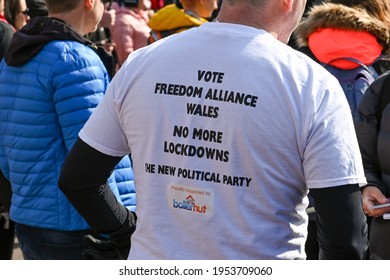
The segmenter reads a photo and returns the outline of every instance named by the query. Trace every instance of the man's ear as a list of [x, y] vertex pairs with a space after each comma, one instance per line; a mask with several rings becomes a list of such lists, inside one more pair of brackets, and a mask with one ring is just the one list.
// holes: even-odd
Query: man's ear
[[283, 11], [287, 12], [291, 12], [293, 8], [294, 1], [297, 1], [295, 0], [282, 0], [282, 3]]
[[84, 7], [88, 10], [92, 10], [94, 7], [96, 1], [101, 1], [99, 0], [84, 0]]

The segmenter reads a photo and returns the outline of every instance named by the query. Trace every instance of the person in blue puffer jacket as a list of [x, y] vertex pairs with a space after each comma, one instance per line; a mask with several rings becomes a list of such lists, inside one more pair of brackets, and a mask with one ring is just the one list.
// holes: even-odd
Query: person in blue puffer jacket
[[[86, 252], [91, 248], [84, 236], [88, 235], [98, 237], [104, 236], [109, 244], [121, 243], [130, 244], [128, 234], [135, 226], [135, 190], [130, 157], [124, 157], [107, 181], [119, 203], [127, 206], [127, 212], [117, 214], [113, 231], [107, 232], [103, 223], [96, 233], [91, 231], [87, 221], [78, 213], [58, 187], [58, 180], [64, 160], [78, 136], [79, 131], [102, 99], [110, 78], [111, 69], [105, 67], [104, 51], [99, 50], [93, 43], [86, 39], [84, 35], [95, 30], [104, 10], [104, 0], [83, 1], [79, 0], [60, 1], [56, 0], [46, 0], [49, 17], [36, 17], [22, 30], [15, 33], [9, 49], [0, 65], [0, 170], [12, 184], [12, 198], [10, 217], [16, 223], [15, 230], [25, 259], [82, 259]], [[127, 257], [123, 251], [121, 257]]]

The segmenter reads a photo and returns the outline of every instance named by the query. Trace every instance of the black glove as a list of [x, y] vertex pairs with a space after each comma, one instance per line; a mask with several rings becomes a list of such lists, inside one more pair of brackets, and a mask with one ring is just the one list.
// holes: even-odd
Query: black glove
[[95, 238], [91, 235], [86, 235], [85, 238], [88, 243], [92, 247], [83, 252], [83, 259], [88, 260], [126, 260], [128, 256], [130, 248], [130, 237], [121, 240], [99, 239]]

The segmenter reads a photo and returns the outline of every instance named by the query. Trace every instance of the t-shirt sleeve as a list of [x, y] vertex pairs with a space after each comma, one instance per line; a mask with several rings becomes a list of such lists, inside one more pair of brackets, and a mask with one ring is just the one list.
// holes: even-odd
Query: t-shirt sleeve
[[325, 94], [319, 94], [314, 98], [317, 110], [313, 113], [313, 117], [307, 130], [306, 140], [306, 144], [303, 156], [303, 166], [308, 188], [322, 188], [350, 184], [366, 184], [361, 157], [351, 114], [348, 103], [342, 90], [335, 79], [325, 79], [321, 85], [320, 90], [325, 90]]
[[91, 116], [79, 134], [79, 137], [86, 143], [97, 150], [105, 154], [112, 156], [124, 156], [131, 153], [125, 133], [122, 128], [121, 121], [118, 112], [118, 104], [115, 100], [113, 86], [111, 83], [107, 90], [106, 94], [101, 102]]

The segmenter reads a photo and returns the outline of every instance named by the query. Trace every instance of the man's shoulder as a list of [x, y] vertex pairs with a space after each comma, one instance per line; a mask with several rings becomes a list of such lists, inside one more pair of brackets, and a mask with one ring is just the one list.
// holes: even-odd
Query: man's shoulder
[[79, 42], [68, 40], [53, 40], [45, 45], [41, 52], [41, 56], [42, 56], [46, 59], [50, 59], [49, 57], [51, 56], [53, 60], [52, 62], [63, 63], [73, 63], [76, 65], [80, 65], [84, 63], [91, 64], [101, 64], [101, 61], [97, 53], [90, 47], [86, 45]]
[[59, 53], [69, 52], [73, 52], [86, 51], [87, 53], [91, 52], [94, 53], [93, 49], [89, 46], [79, 42], [71, 40], [55, 40], [48, 42], [45, 46], [45, 48], [51, 49], [56, 51]]

